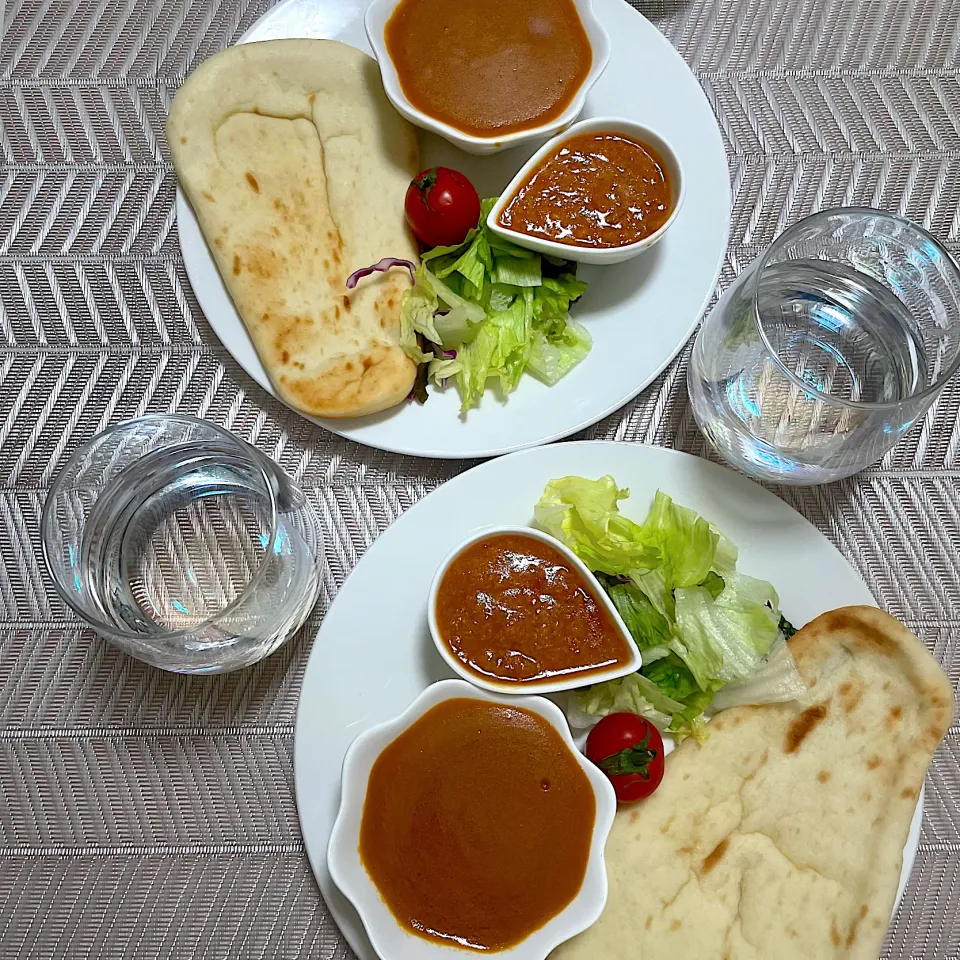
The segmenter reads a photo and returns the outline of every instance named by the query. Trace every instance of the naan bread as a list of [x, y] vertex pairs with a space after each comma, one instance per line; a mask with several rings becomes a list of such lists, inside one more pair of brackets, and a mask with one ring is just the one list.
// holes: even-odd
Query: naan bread
[[663, 784], [649, 800], [619, 810], [606, 849], [610, 896], [600, 920], [583, 934], [559, 947], [551, 956], [561, 960], [877, 960], [890, 919], [901, 870], [902, 850], [931, 755], [948, 729], [953, 713], [953, 692], [947, 677], [919, 641], [894, 619], [874, 608], [850, 607], [827, 613], [806, 626], [789, 643], [809, 690], [805, 702], [736, 708], [720, 713], [709, 725], [710, 737], [702, 748], [688, 740], [667, 758]]
[[297, 39], [261, 42], [232, 47], [205, 61], [186, 81], [174, 99], [166, 129], [175, 166], [224, 280], [279, 397], [301, 412], [324, 417], [352, 417], [383, 410], [404, 400], [412, 386], [417, 368], [398, 345], [400, 300], [412, 281], [401, 268], [363, 280], [354, 292], [346, 291], [345, 280], [353, 271], [390, 256], [416, 261], [417, 251], [404, 219], [404, 193], [417, 170], [418, 150], [414, 129], [392, 109], [384, 93], [376, 61], [338, 41]]

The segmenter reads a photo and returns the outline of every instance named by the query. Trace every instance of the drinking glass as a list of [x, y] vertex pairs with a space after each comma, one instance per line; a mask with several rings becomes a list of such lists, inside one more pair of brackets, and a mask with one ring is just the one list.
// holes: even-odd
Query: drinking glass
[[960, 268], [931, 233], [901, 217], [869, 208], [842, 208], [812, 215], [787, 230], [729, 288], [706, 319], [696, 340], [687, 374], [693, 414], [705, 436], [727, 461], [757, 478], [783, 483], [815, 484], [847, 477], [879, 459], [926, 411], [960, 362]]
[[268, 458], [224, 429], [186, 415], [153, 415], [122, 423], [100, 434], [75, 452], [51, 487], [41, 519], [43, 553], [59, 595], [89, 625], [126, 652], [159, 668], [182, 673], [219, 673], [250, 665], [275, 651], [307, 619], [320, 590], [322, 548], [318, 519], [302, 491]]

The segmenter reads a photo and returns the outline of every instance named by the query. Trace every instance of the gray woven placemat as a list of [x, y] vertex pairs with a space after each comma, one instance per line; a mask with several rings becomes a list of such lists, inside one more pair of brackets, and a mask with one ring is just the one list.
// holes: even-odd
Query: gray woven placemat
[[[313, 633], [332, 595], [373, 539], [406, 507], [469, 464], [428, 462], [370, 451], [324, 433], [286, 410], [245, 376], [210, 332], [187, 281], [178, 249], [173, 211], [175, 180], [161, 129], [170, 99], [188, 70], [238, 36], [272, 4], [266, 0], [8, 0], [0, 48], [0, 953], [4, 960], [62, 957], [325, 958], [350, 956], [319, 896], [302, 849], [292, 788], [293, 726], [297, 692]], [[189, 411], [227, 426], [278, 460], [312, 493], [326, 528], [328, 574], [318, 612], [294, 643], [257, 668], [220, 679], [175, 679], [121, 656], [77, 625], [47, 587], [38, 552], [38, 517], [46, 486], [64, 454], [109, 423], [148, 411]], [[929, 226], [956, 250], [960, 242], [960, 0], [675, 0], [637, 4], [677, 47], [700, 78], [725, 133], [734, 198], [731, 240], [722, 286], [788, 223], [820, 207], [861, 202], [899, 211]], [[876, 470], [832, 487], [778, 491], [831, 538], [862, 574], [880, 603], [925, 638], [956, 684], [960, 679], [956, 634], [960, 608], [958, 467], [960, 384], [953, 383], [930, 415]], [[884, 957], [960, 959], [960, 728], [954, 726], [937, 756], [928, 781], [922, 843], [908, 891], [892, 926]], [[686, 406], [683, 355], [642, 397], [583, 436], [664, 444], [707, 455]]]

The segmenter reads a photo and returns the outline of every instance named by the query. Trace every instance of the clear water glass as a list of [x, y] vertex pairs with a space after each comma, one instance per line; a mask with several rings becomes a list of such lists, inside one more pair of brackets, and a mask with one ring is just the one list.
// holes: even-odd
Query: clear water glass
[[275, 463], [227, 431], [193, 417], [157, 414], [123, 423], [100, 434], [75, 452], [51, 487], [42, 515], [42, 546], [55, 587], [65, 602], [91, 627], [132, 656], [166, 670], [184, 673], [218, 673], [249, 666], [275, 651], [303, 624], [315, 603], [321, 584], [322, 548], [319, 519], [303, 493]]
[[752, 476], [781, 483], [816, 484], [848, 477], [881, 458], [926, 411], [960, 362], [960, 268], [933, 235], [902, 217], [867, 208], [841, 208], [812, 215], [787, 230], [728, 289], [701, 326], [687, 373], [693, 413], [702, 431], [724, 459]]

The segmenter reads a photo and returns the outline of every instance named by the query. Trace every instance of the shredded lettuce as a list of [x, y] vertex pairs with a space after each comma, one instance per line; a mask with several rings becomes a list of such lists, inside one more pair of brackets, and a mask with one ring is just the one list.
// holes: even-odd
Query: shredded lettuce
[[[582, 295], [587, 285], [575, 278], [576, 263], [565, 261], [545, 261], [538, 254], [499, 238], [487, 229], [485, 220], [496, 199], [482, 201], [480, 222], [458, 246], [434, 248], [423, 253], [413, 288], [405, 293], [401, 311], [401, 347], [419, 364], [428, 364], [428, 380], [437, 384], [453, 376], [460, 395], [462, 413], [476, 406], [491, 381], [505, 395], [515, 390], [525, 370], [549, 386], [568, 374], [590, 351], [592, 341], [586, 329], [569, 318], [570, 305]], [[425, 350], [417, 341], [418, 334], [430, 344], [459, 351], [457, 358], [440, 363], [439, 350]]]
[[671, 714], [656, 708], [645, 695], [645, 690], [640, 681], [640, 674], [632, 674], [624, 678], [594, 685], [581, 691], [573, 691], [566, 704], [566, 712], [569, 723], [574, 727], [584, 727], [591, 726], [602, 717], [615, 712], [629, 712], [644, 716], [662, 730], [667, 730], [671, 720]]
[[542, 281], [539, 258], [524, 258], [505, 254], [501, 254], [495, 257], [494, 278], [495, 282], [506, 285], [522, 287], [536, 287], [541, 285]]
[[536, 524], [571, 548], [597, 575], [642, 654], [641, 672], [574, 692], [569, 701], [568, 718], [572, 724], [584, 726], [611, 712], [623, 710], [640, 713], [680, 740], [690, 735], [701, 741], [707, 736], [703, 711], [740, 704], [773, 702], [798, 697], [805, 689], [785, 641], [795, 631], [780, 611], [778, 594], [770, 583], [737, 572], [737, 548], [705, 519], [658, 491], [646, 520], [640, 525], [620, 514], [618, 502], [629, 495], [609, 476], [594, 480], [571, 476], [549, 482], [535, 510]]
[[418, 364], [431, 361], [433, 353], [425, 353], [421, 348], [417, 334], [434, 343], [439, 343], [440, 337], [434, 325], [435, 312], [438, 308], [438, 300], [433, 288], [428, 279], [425, 267], [421, 264], [415, 275], [413, 288], [405, 295], [402, 303], [400, 319], [400, 343], [407, 355]]
[[535, 330], [534, 337], [527, 363], [527, 371], [548, 386], [553, 386], [576, 366], [591, 350], [592, 340], [586, 328], [575, 321], [567, 319], [562, 335], [551, 338], [540, 330]]

